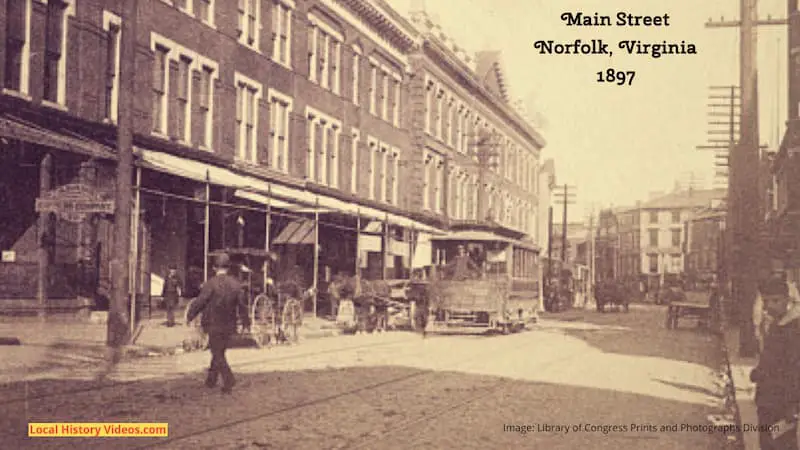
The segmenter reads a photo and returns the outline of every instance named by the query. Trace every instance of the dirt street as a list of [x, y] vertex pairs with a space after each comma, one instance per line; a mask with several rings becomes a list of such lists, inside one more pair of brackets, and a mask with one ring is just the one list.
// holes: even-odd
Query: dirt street
[[[709, 333], [688, 326], [675, 331], [664, 330], [662, 307], [634, 305], [629, 313], [599, 313], [592, 311], [571, 311], [547, 317], [531, 330], [507, 336], [435, 335], [427, 337], [401, 332], [320, 339], [289, 347], [233, 350], [229, 358], [240, 383], [230, 397], [201, 385], [207, 352], [126, 362], [105, 382], [91, 381], [97, 367], [48, 374], [46, 378], [12, 382], [0, 389], [0, 448], [44, 448], [298, 449], [537, 448], [560, 449], [723, 449], [724, 435], [697, 428], [708, 425], [707, 415], [719, 412], [714, 395], [713, 372], [719, 365], [718, 343]], [[68, 438], [26, 438], [27, 422], [169, 422], [169, 438], [80, 439]]]

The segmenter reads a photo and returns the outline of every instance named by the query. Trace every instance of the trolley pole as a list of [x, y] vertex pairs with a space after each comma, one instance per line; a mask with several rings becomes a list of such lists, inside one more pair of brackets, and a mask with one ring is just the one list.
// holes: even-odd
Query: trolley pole
[[[135, 305], [135, 297], [129, 297], [129, 281], [131, 250], [131, 210], [133, 155], [132, 149], [133, 139], [133, 98], [135, 94], [135, 63], [136, 27], [138, 8], [138, 0], [129, 0], [124, 3], [120, 40], [120, 80], [117, 135], [117, 150], [118, 156], [116, 194], [116, 208], [114, 218], [114, 234], [111, 265], [112, 281], [112, 289], [107, 326], [107, 345], [116, 350], [129, 342], [131, 335], [127, 324], [134, 319], [128, 316], [126, 309], [129, 300]], [[118, 358], [118, 352], [113, 357]]]

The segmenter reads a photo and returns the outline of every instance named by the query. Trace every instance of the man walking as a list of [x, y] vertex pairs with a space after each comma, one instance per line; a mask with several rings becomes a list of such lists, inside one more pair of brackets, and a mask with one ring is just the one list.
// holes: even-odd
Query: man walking
[[250, 326], [245, 294], [241, 284], [237, 279], [228, 273], [231, 265], [228, 255], [222, 254], [215, 257], [214, 265], [216, 274], [202, 286], [200, 294], [188, 312], [186, 321], [191, 322], [198, 314], [203, 313], [202, 324], [209, 337], [209, 346], [212, 357], [205, 386], [212, 388], [216, 387], [219, 376], [223, 379], [222, 393], [230, 394], [235, 383], [235, 378], [227, 361], [225, 353], [232, 337], [236, 332], [237, 324], [237, 312], [246, 329]]
[[769, 329], [764, 340], [764, 346], [757, 365], [751, 373], [750, 378], [756, 385], [755, 400], [760, 429], [759, 437], [761, 450], [770, 450], [797, 449], [797, 416], [800, 400], [800, 348], [797, 344], [800, 340], [800, 309], [796, 303], [790, 308], [791, 300], [786, 280], [774, 276], [760, 286], [760, 294], [764, 304], [765, 311], [775, 320]]

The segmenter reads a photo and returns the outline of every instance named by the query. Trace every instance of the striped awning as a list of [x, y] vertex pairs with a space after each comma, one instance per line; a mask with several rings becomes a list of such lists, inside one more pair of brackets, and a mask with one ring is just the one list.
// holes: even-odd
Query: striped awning
[[272, 242], [272, 244], [308, 244], [312, 245], [315, 243], [314, 228], [314, 223], [309, 220], [300, 219], [290, 222], [279, 234]]

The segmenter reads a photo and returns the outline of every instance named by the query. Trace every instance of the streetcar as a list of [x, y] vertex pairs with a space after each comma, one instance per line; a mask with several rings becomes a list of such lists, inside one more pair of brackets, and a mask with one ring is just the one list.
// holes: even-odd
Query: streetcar
[[431, 238], [433, 265], [434, 270], [427, 284], [428, 305], [430, 313], [427, 321], [432, 332], [441, 329], [467, 329], [507, 333], [519, 331], [538, 320], [539, 296], [539, 249], [535, 244], [508, 238], [488, 230], [463, 230]]

